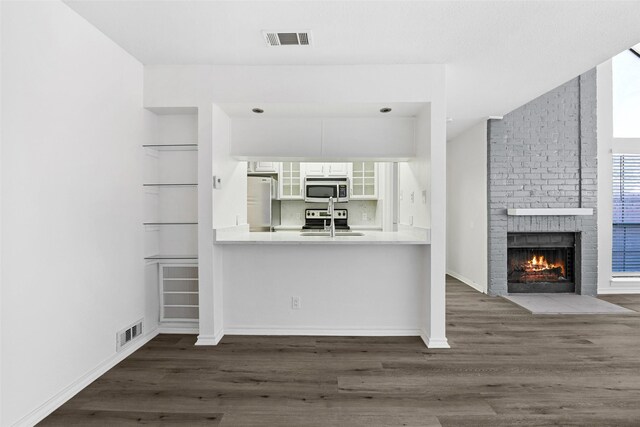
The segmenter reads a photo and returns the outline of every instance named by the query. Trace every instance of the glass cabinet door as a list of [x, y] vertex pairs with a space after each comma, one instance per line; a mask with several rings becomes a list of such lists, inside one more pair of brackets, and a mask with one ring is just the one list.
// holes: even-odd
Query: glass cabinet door
[[352, 193], [351, 197], [355, 199], [377, 199], [377, 187], [376, 164], [375, 162], [353, 162], [352, 167]]
[[302, 199], [301, 169], [300, 162], [282, 162], [280, 174], [280, 193], [282, 199]]

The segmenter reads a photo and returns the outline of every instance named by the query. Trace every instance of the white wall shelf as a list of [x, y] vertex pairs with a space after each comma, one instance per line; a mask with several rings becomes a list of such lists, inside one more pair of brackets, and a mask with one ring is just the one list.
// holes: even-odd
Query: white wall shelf
[[145, 222], [144, 225], [149, 226], [174, 225], [196, 225], [199, 223], [195, 222]]
[[512, 216], [588, 216], [593, 215], [593, 208], [539, 208], [525, 209], [515, 208], [513, 209], [507, 209], [507, 215]]
[[199, 185], [196, 183], [146, 183], [142, 186], [149, 187], [162, 187], [166, 186], [181, 187], [193, 187]]
[[[143, 143], [144, 153], [144, 174], [143, 178], [144, 198], [144, 219], [143, 224], [145, 239], [145, 259], [148, 264], [153, 261], [193, 262], [197, 266], [198, 254], [197, 238], [198, 230], [197, 199], [198, 180], [197, 171], [198, 162], [197, 115], [187, 110], [179, 110], [179, 114], [171, 114], [169, 109], [154, 117], [155, 127], [154, 136]], [[158, 278], [157, 271], [153, 275]]]
[[194, 322], [198, 320], [199, 314], [198, 277], [198, 268], [197, 264], [175, 264], [165, 263], [159, 265], [160, 271], [160, 287], [161, 309], [160, 318], [161, 322]]
[[147, 260], [197, 260], [199, 256], [195, 255], [187, 255], [165, 254], [157, 254], [155, 255], [151, 255], [144, 258]]
[[145, 148], [161, 151], [194, 151], [198, 150], [198, 144], [146, 144], [142, 146]]

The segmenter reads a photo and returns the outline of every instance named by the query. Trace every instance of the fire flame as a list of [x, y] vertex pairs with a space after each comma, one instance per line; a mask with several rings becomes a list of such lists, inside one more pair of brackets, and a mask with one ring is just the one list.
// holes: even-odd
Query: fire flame
[[531, 260], [527, 261], [527, 271], [542, 271], [554, 268], [560, 268], [563, 275], [564, 273], [564, 265], [558, 264], [548, 263], [543, 255], [537, 256], [534, 255]]

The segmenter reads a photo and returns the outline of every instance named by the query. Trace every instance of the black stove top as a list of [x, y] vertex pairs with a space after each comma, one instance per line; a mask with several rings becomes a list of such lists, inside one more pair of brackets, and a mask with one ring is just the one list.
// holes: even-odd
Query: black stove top
[[[302, 228], [304, 230], [323, 230], [329, 219], [326, 209], [305, 209], [305, 223]], [[348, 213], [347, 209], [335, 209], [334, 215], [335, 227], [336, 230], [350, 230], [348, 223]]]
[[[304, 230], [320, 230], [324, 229], [324, 224], [310, 224], [308, 225], [306, 224], [302, 226], [303, 231]], [[338, 230], [350, 230], [349, 226], [345, 224], [340, 224], [336, 221], [335, 229]]]

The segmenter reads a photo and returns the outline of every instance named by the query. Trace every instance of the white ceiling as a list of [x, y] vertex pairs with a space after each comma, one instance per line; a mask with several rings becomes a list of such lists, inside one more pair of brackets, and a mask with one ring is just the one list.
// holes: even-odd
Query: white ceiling
[[[268, 117], [289, 117], [293, 116], [298, 117], [414, 117], [418, 115], [422, 109], [428, 105], [427, 103], [413, 102], [397, 103], [399, 102], [387, 102], [378, 104], [364, 103], [315, 104], [301, 103], [274, 103], [268, 104], [262, 103], [257, 105], [254, 103], [222, 103], [218, 104], [230, 117], [257, 117], [256, 113], [252, 112], [253, 107], [260, 107]], [[391, 108], [391, 112], [383, 113], [379, 112], [381, 108]]]
[[[310, 64], [349, 64], [448, 63], [447, 79], [448, 115], [454, 120], [448, 124], [449, 136], [454, 135], [487, 116], [503, 115], [598, 64], [640, 41], [640, 1], [588, 0], [525, 1], [519, 0], [485, 1], [478, 0], [456, 1], [267, 1], [178, 1], [64, 0], [67, 4], [144, 64], [245, 64], [249, 65]], [[261, 30], [312, 30], [313, 47], [266, 47]]]

